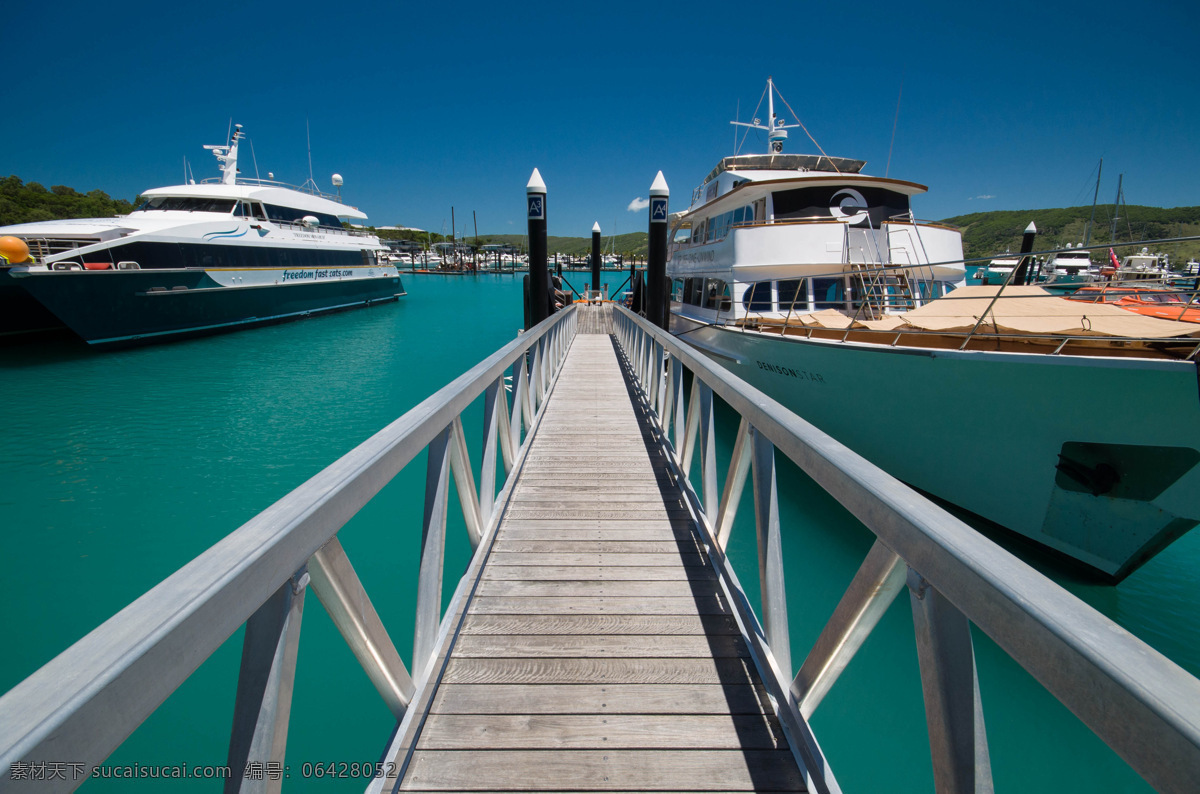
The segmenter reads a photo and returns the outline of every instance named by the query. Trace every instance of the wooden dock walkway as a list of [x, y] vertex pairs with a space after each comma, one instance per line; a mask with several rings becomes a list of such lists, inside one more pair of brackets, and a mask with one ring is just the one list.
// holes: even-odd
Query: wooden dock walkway
[[588, 323], [574, 340], [518, 480], [398, 788], [407, 791], [797, 791], [805, 784], [659, 446], [624, 374], [603, 323]]

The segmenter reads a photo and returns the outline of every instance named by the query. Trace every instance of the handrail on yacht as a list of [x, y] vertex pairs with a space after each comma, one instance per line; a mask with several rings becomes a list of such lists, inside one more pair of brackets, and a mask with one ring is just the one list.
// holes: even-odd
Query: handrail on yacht
[[[528, 330], [240, 527], [56, 657], [0, 698], [0, 787], [38, 786], [39, 791], [73, 790], [85, 780], [34, 780], [12, 774], [34, 763], [68, 759], [72, 767], [89, 771], [104, 760], [244, 622], [246, 627], [230, 742], [226, 790], [239, 790], [248, 763], [283, 762], [304, 597], [310, 585], [398, 722], [427, 674], [440, 629], [449, 476], [453, 476], [473, 553], [497, 522], [497, 450], [502, 464], [500, 498], [511, 486], [510, 475], [527, 450], [527, 442], [578, 325], [578, 310], [573, 305]], [[340, 529], [395, 477], [427, 449], [426, 489], [411, 676], [337, 537]], [[464, 411], [481, 395], [484, 403], [481, 475], [477, 487], [461, 419]], [[510, 410], [505, 381], [511, 367], [513, 400]], [[461, 582], [447, 614], [465, 597]]]
[[[804, 735], [808, 720], [897, 595], [908, 588], [913, 616], [937, 791], [991, 791], [990, 761], [971, 638], [971, 623], [984, 632], [1156, 789], [1166, 792], [1191, 792], [1200, 778], [1200, 682], [1134, 636], [962, 522], [718, 365], [621, 306], [613, 317], [616, 334], [685, 485], [684, 492], [706, 537], [715, 566], [725, 569], [724, 553], [748, 476], [752, 475], [759, 564], [761, 626], [740, 586], [730, 599], [750, 638], [769, 688], [775, 691], [785, 726]], [[774, 461], [778, 449], [875, 533], [876, 541], [798, 670], [792, 664]], [[713, 398], [717, 396], [741, 416], [723, 490], [718, 490]], [[688, 477], [696, 450], [700, 452], [700, 482], [693, 487]], [[685, 396], [684, 368], [692, 373], [691, 397]]]

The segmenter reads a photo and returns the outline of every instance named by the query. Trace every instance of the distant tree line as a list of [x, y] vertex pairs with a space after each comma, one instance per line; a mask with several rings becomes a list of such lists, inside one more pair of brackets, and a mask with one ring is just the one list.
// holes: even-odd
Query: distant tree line
[[70, 187], [59, 185], [52, 186], [48, 189], [36, 182], [23, 183], [19, 177], [11, 175], [0, 180], [0, 225], [5, 225], [50, 220], [89, 217], [108, 217], [130, 213], [134, 207], [130, 202], [120, 199], [114, 199], [101, 190], [93, 190], [83, 194]]
[[[1020, 249], [1023, 231], [1032, 220], [1039, 230], [1035, 251], [1081, 244], [1086, 237], [1091, 206], [1067, 208], [985, 212], [947, 218], [943, 222], [961, 228], [966, 258], [983, 258]], [[100, 189], [82, 193], [68, 186], [56, 185], [48, 189], [36, 182], [25, 183], [15, 175], [0, 179], [0, 225], [84, 217], [109, 217], [132, 212], [134, 204], [121, 199], [114, 199]], [[1135, 205], [1121, 206], [1118, 214], [1113, 205], [1097, 205], [1090, 240], [1092, 246], [1200, 235], [1200, 207], [1159, 208]], [[604, 251], [627, 257], [645, 257], [649, 251], [646, 231], [601, 238]], [[590, 255], [591, 237], [548, 237], [548, 252], [579, 257]], [[412, 240], [426, 245], [450, 240], [446, 235], [416, 230], [373, 230], [383, 240]], [[1165, 244], [1153, 252], [1168, 253], [1177, 266], [1190, 258], [1200, 258], [1200, 242]], [[459, 241], [470, 245], [496, 243], [513, 245], [524, 251], [528, 244], [521, 234], [466, 236]], [[1103, 252], [1094, 252], [1093, 259], [1103, 258]]]

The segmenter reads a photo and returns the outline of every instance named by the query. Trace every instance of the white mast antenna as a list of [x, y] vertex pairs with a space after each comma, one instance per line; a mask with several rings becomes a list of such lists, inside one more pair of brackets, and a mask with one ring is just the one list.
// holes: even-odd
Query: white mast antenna
[[238, 171], [237, 166], [237, 155], [238, 143], [242, 135], [242, 124], [232, 126], [228, 145], [223, 146], [215, 145], [205, 145], [204, 148], [210, 150], [221, 164], [222, 177], [221, 184], [235, 185]]

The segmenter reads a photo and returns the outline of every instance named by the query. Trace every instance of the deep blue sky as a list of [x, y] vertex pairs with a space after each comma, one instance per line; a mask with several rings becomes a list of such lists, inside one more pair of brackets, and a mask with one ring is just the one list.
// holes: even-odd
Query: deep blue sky
[[[217, 175], [215, 162], [201, 145], [224, 143], [230, 119], [246, 126], [262, 173], [299, 184], [308, 177], [304, 122], [311, 126], [313, 175], [328, 190], [330, 173], [343, 174], [345, 199], [370, 214], [371, 222], [449, 231], [453, 204], [460, 234], [476, 211], [480, 233], [524, 232], [524, 185], [536, 165], [548, 185], [549, 233], [585, 237], [597, 220], [606, 234], [646, 229], [646, 211], [628, 211], [662, 169], [672, 190], [672, 210], [685, 207], [693, 189], [722, 156], [732, 153], [734, 111], [747, 120], [770, 76], [827, 153], [868, 160], [865, 172], [921, 182], [931, 189], [914, 203], [919, 217], [937, 219], [976, 211], [1090, 204], [1098, 159], [1105, 158], [1101, 201], [1111, 203], [1122, 172], [1128, 203], [1161, 206], [1200, 205], [1200, 3], [1190, 0], [1128, 2], [948, 3], [662, 3], [288, 2], [158, 3], [15, 3], [5, 10], [7, 119], [0, 127], [1, 173], [131, 199], [142, 189], [181, 182], [185, 155], [198, 178]], [[787, 151], [814, 150], [801, 131], [795, 130]], [[900, 85], [904, 87], [890, 168], [888, 156]], [[763, 151], [762, 133], [753, 133], [742, 151]], [[254, 175], [247, 146], [242, 174]]]

